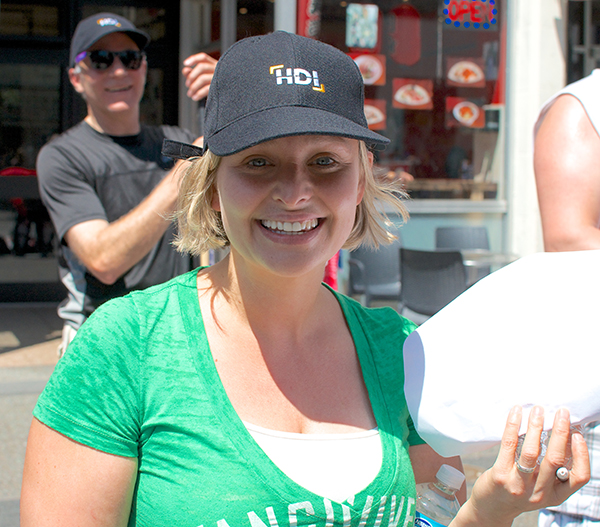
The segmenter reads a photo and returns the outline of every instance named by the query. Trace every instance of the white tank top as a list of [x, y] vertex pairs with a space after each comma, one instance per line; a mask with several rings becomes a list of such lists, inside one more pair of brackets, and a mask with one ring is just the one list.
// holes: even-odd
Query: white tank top
[[581, 103], [597, 133], [600, 137], [600, 98], [598, 95], [600, 92], [600, 69], [595, 69], [591, 74], [578, 81], [570, 84], [556, 93], [544, 103], [534, 127], [534, 138], [547, 112], [558, 97], [565, 94], [569, 94], [577, 98]]
[[283, 432], [267, 429], [244, 422], [247, 429], [261, 448], [279, 469], [291, 479], [303, 487], [320, 496], [326, 497], [337, 502], [343, 502], [364, 489], [373, 481], [381, 469], [382, 459], [382, 449], [379, 431], [375, 429], [362, 432], [343, 434], [304, 434]]

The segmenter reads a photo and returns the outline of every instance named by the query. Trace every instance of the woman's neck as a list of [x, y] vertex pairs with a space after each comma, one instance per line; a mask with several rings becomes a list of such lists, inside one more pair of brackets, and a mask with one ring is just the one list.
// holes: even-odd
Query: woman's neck
[[239, 319], [243, 319], [258, 331], [263, 329], [271, 334], [282, 332], [289, 336], [302, 334], [308, 327], [314, 327], [315, 322], [322, 318], [322, 310], [326, 310], [331, 303], [337, 302], [329, 291], [320, 283], [325, 269], [315, 269], [304, 275], [292, 277], [278, 276], [237, 263], [235, 257], [230, 254], [222, 261], [210, 268], [208, 272], [210, 283]]

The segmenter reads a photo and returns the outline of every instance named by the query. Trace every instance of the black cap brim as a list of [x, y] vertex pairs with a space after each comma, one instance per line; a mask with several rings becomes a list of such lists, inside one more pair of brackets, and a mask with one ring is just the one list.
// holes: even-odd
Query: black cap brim
[[298, 106], [287, 106], [266, 109], [237, 120], [220, 130], [212, 134], [205, 147], [218, 156], [227, 156], [264, 142], [283, 137], [298, 135], [329, 135], [346, 137], [364, 141], [370, 146], [377, 149], [384, 148], [391, 140], [339, 115], [314, 108]]

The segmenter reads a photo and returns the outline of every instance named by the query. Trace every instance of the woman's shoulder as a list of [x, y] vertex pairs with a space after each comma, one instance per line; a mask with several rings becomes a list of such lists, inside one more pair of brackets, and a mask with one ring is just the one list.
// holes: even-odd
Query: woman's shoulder
[[128, 325], [129, 326], [142, 324], [148, 320], [169, 315], [173, 309], [179, 310], [182, 303], [191, 304], [196, 297], [196, 278], [197, 268], [164, 282], [144, 289], [132, 291], [124, 296], [111, 299], [100, 306], [93, 312], [88, 321], [97, 325], [102, 320], [112, 322], [118, 326]]

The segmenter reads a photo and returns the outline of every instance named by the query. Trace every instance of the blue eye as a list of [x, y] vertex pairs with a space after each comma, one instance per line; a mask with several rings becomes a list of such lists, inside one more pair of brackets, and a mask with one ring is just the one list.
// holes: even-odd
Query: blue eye
[[267, 163], [266, 159], [262, 158], [254, 158], [249, 161], [248, 164], [253, 167], [263, 167], [267, 165]]
[[322, 166], [328, 166], [334, 163], [334, 161], [331, 157], [327, 156], [322, 156], [324, 157], [320, 157], [315, 160], [315, 164]]

